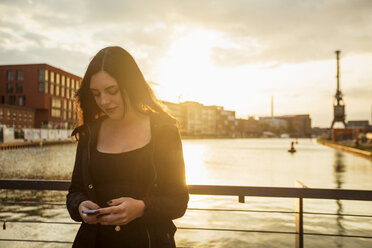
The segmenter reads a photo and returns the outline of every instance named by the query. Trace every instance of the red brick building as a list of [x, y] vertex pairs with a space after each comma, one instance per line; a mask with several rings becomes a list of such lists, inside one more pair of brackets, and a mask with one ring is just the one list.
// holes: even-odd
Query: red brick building
[[35, 114], [35, 110], [29, 108], [17, 106], [0, 104], [0, 124], [3, 124], [9, 127], [20, 128], [31, 128], [34, 126]]
[[[80, 87], [81, 81], [80, 77], [47, 64], [26, 64], [22, 65], [0, 65], [0, 105], [17, 106], [34, 111], [34, 114], [32, 127], [37, 128], [43, 127], [60, 128], [66, 129], [74, 126], [77, 120], [77, 115], [74, 100], [75, 91]], [[0, 120], [1, 123], [5, 124], [1, 118]]]

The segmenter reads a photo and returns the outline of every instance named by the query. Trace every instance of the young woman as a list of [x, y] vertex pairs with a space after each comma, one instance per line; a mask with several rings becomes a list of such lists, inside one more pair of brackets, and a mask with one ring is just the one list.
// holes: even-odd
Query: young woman
[[77, 94], [82, 116], [83, 124], [74, 130], [73, 134], [79, 138], [74, 169], [66, 204], [72, 220], [82, 222], [72, 247], [175, 247], [174, 236], [176, 228], [172, 220], [181, 217], [185, 213], [189, 198], [185, 178], [185, 169], [181, 142], [176, 122], [160, 105], [131, 55], [120, 47], [107, 47], [98, 52], [89, 65]]

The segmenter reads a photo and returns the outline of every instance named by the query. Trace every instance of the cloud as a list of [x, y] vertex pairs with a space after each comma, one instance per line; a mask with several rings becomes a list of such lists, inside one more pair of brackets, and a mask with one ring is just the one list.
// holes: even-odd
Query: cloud
[[[307, 62], [314, 61], [334, 60], [334, 50], [341, 49], [343, 58], [356, 54], [364, 54], [369, 57], [372, 51], [372, 0], [314, 0], [310, 1], [296, 0], [270, 0], [266, 1], [252, 0], [191, 0], [187, 1], [173, 0], [152, 1], [140, 0], [101, 1], [97, 0], [76, 0], [56, 1], [34, 0], [1, 0], [0, 5], [0, 64], [27, 63], [47, 63], [82, 76], [90, 59], [104, 46], [113, 45], [121, 45], [133, 54], [145, 75], [159, 83], [156, 87], [160, 87], [161, 81], [151, 75], [155, 74], [159, 61], [166, 56], [175, 41], [197, 30], [216, 33], [207, 44], [212, 44], [209, 53], [210, 59], [222, 70], [244, 69], [248, 64], [260, 64], [262, 74], [249, 71], [241, 77], [244, 82], [244, 75], [254, 74], [259, 79], [266, 80], [268, 72], [275, 80], [267, 83], [268, 92], [258, 92], [256, 94], [277, 95], [290, 100], [294, 99], [302, 102], [303, 97], [311, 103], [311, 92], [316, 88], [316, 99], [332, 102], [334, 83], [333, 79], [325, 78], [320, 69], [328, 65], [308, 65], [307, 70], [301, 70]], [[359, 97], [365, 102], [370, 102], [371, 78], [366, 75], [366, 80], [344, 88], [345, 100], [348, 105]], [[213, 85], [214, 91], [211, 95], [222, 95], [217, 99], [223, 99], [226, 93], [225, 83], [220, 80]], [[283, 70], [288, 63], [299, 64], [294, 70]], [[229, 83], [235, 87], [242, 87], [237, 80]], [[287, 86], [275, 90], [279, 83]], [[346, 75], [346, 68], [343, 63], [343, 71]], [[225, 90], [219, 91], [218, 85]], [[318, 75], [313, 70], [319, 70]], [[228, 79], [230, 74], [223, 77]], [[191, 70], [186, 67], [185, 71]]]
[[[85, 59], [88, 56], [77, 51], [73, 51], [65, 50], [58, 48], [53, 48], [33, 47], [33, 53], [26, 52], [28, 53], [27, 55], [25, 51], [16, 50], [14, 49], [4, 50], [0, 50], [0, 64], [16, 64], [39, 63], [46, 63], [61, 69], [68, 71], [82, 77], [83, 76], [80, 72], [84, 71], [89, 61]], [[61, 68], [61, 64], [63, 67]]]
[[[188, 25], [203, 26], [207, 29], [217, 30], [236, 44], [236, 48], [215, 47], [211, 56], [219, 65], [222, 61], [227, 66], [232, 66], [256, 62], [275, 61], [279, 62], [292, 63], [326, 59], [332, 56], [333, 50], [342, 49], [347, 53], [357, 53], [372, 52], [371, 44], [372, 40], [372, 5], [370, 1], [266, 1], [197, 1], [185, 1], [172, 8], [174, 15], [173, 21], [188, 23]], [[260, 49], [255, 49], [253, 54], [250, 40], [254, 40], [260, 45]]]
[[361, 100], [359, 101], [365, 100], [368, 102], [372, 103], [371, 99], [372, 93], [372, 78], [368, 79], [370, 80], [363, 79], [355, 83], [359, 86], [355, 88], [355, 85], [351, 85], [347, 87], [344, 88], [346, 89], [341, 89], [344, 94], [344, 100], [347, 101], [347, 98], [353, 98]]
[[[110, 43], [126, 44], [131, 47], [136, 47], [138, 53], [147, 54], [149, 60], [156, 60], [169, 46], [174, 38], [178, 26], [201, 27], [218, 32], [234, 46], [228, 47], [217, 45], [211, 50], [211, 59], [219, 66], [233, 67], [246, 64], [267, 62], [278, 63], [293, 63], [327, 59], [333, 56], [333, 50], [342, 49], [345, 55], [353, 53], [372, 53], [372, 1], [356, 1], [338, 0], [293, 1], [285, 0], [259, 1], [250, 0], [220, 1], [207, 0], [203, 1], [192, 0], [188, 1], [148, 1], [144, 0], [130, 1], [119, 1], [109, 0], [104, 3], [98, 0], [84, 1], [40, 1], [32, 0], [25, 4], [24, 1], [2, 1], [1, 5], [4, 10], [1, 14], [5, 14], [5, 10], [12, 10], [13, 20], [25, 19], [27, 25], [22, 28], [19, 23], [7, 21], [0, 19], [0, 30], [6, 28], [10, 29], [27, 41], [31, 36], [37, 45], [45, 45], [42, 37], [35, 37], [38, 31], [40, 36], [48, 37], [43, 30], [53, 34], [72, 36], [84, 36], [81, 47], [88, 42], [96, 42], [100, 45]], [[37, 28], [40, 30], [30, 30], [28, 26]], [[6, 20], [12, 19], [8, 12]], [[20, 42], [14, 36], [13, 41]]]

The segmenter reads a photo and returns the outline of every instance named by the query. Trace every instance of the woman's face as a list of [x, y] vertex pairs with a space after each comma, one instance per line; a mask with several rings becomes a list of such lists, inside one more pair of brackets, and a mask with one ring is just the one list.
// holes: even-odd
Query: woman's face
[[121, 120], [124, 116], [124, 104], [123, 99], [121, 95], [120, 89], [116, 80], [107, 73], [103, 71], [100, 71], [92, 76], [90, 82], [90, 90], [98, 106], [103, 112], [107, 114], [109, 118], [116, 120]]

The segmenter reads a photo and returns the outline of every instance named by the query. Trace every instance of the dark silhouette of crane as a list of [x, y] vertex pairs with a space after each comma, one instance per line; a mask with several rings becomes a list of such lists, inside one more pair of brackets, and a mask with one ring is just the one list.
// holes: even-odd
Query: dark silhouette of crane
[[347, 127], [347, 124], [345, 122], [345, 105], [343, 101], [342, 95], [343, 95], [340, 89], [340, 84], [339, 61], [339, 55], [341, 51], [340, 50], [336, 50], [335, 53], [336, 53], [337, 61], [337, 88], [335, 96], [334, 109], [334, 117], [331, 126], [331, 130], [336, 122], [341, 122], [343, 123], [345, 128]]

